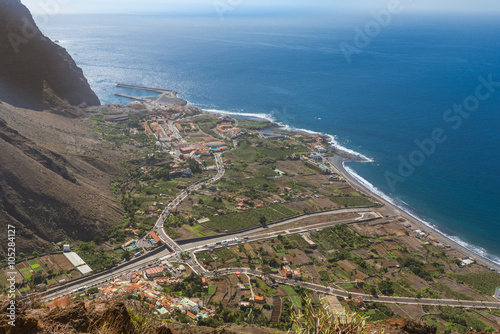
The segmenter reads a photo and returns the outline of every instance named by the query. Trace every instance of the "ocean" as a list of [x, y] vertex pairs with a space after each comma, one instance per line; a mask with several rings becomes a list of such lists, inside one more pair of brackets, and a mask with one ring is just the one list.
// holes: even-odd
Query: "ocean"
[[351, 173], [369, 187], [474, 251], [500, 264], [500, 176], [500, 83], [500, 44], [500, 21], [488, 17], [434, 16], [401, 14], [385, 26], [372, 27], [369, 37], [364, 28], [373, 20], [368, 13], [290, 13], [246, 14], [232, 13], [222, 20], [216, 15], [61, 15], [53, 17], [42, 29], [45, 34], [67, 49], [84, 72], [93, 88], [103, 103], [129, 103], [126, 99], [114, 97], [117, 92], [143, 96], [151, 93], [115, 88], [116, 83], [124, 83], [173, 89], [183, 93], [181, 97], [202, 108], [263, 116], [293, 129], [302, 129], [330, 135], [337, 147], [357, 152], [364, 162], [346, 164]]

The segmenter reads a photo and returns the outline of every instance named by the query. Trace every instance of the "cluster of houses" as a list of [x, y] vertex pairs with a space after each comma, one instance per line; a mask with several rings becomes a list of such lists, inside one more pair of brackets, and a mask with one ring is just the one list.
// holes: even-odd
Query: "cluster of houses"
[[175, 123], [175, 126], [179, 132], [191, 132], [198, 131], [198, 128], [193, 122], [189, 121], [185, 121], [183, 122], [179, 122]]
[[281, 269], [285, 278], [290, 279], [302, 280], [302, 275], [299, 267], [295, 268], [297, 269], [292, 269], [290, 268], [290, 264], [286, 258], [283, 258], [282, 263], [282, 267]]
[[195, 321], [202, 318], [214, 317], [213, 311], [204, 307], [203, 301], [197, 298], [177, 298], [162, 294], [162, 290], [164, 286], [170, 285], [178, 283], [180, 279], [176, 277], [160, 277], [163, 273], [163, 267], [159, 266], [147, 269], [143, 272], [137, 272], [125, 274], [99, 289], [99, 294], [97, 299], [104, 300], [111, 300], [121, 296], [131, 295], [135, 295], [148, 304], [159, 316], [164, 316], [173, 312], [178, 311]]
[[236, 139], [243, 133], [241, 128], [235, 128], [230, 121], [224, 121], [214, 129], [214, 133], [215, 132], [221, 136], [230, 139]]
[[[404, 222], [402, 225], [410, 231], [410, 235], [412, 235], [416, 238], [420, 239], [425, 240], [432, 243], [435, 247], [442, 248], [448, 248], [452, 247], [450, 245], [446, 245], [440, 242], [437, 238], [432, 236], [428, 233], [424, 231], [422, 231], [418, 229], [414, 229], [412, 225], [408, 222]], [[470, 261], [465, 261], [463, 265], [473, 264], [471, 263], [467, 263]]]
[[193, 115], [200, 113], [200, 109], [192, 105], [188, 105], [184, 106], [156, 106], [150, 109], [154, 111], [161, 113], [164, 117], [170, 117], [170, 119], [176, 119], [184, 115], [190, 116]]
[[327, 153], [327, 149], [323, 146], [324, 145], [318, 144], [313, 143], [309, 145], [316, 151], [320, 153]]

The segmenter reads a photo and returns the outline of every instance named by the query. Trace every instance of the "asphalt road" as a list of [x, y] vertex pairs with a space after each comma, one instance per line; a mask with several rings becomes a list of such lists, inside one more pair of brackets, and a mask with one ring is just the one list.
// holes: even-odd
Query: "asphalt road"
[[[175, 253], [165, 250], [157, 254], [145, 255], [137, 262], [132, 264], [125, 264], [105, 273], [98, 273], [73, 283], [70, 282], [63, 286], [50, 289], [41, 296], [45, 300], [49, 300], [73, 293], [76, 289], [93, 287], [103, 285], [115, 278], [125, 273], [142, 269], [149, 263], [162, 259], [178, 262], [182, 262], [191, 267], [196, 273], [214, 277], [215, 272], [208, 272], [198, 262], [193, 252], [208, 249], [207, 241], [195, 242], [180, 246], [166, 234], [163, 228], [164, 222], [173, 208], [181, 203], [191, 192], [199, 189], [204, 185], [212, 184], [222, 178], [225, 174], [221, 153], [216, 153], [215, 157], [217, 168], [217, 174], [208, 180], [196, 182], [190, 186], [168, 205], [158, 220], [153, 229], [165, 243]], [[263, 272], [246, 268], [230, 268], [217, 270], [218, 275], [240, 272], [250, 275], [273, 278], [279, 283], [293, 286], [298, 285], [321, 293], [344, 297], [361, 297], [366, 301], [388, 303], [426, 305], [443, 305], [457, 307], [471, 307], [500, 309], [500, 302], [464, 301], [445, 299], [424, 299], [400, 297], [374, 296], [364, 294], [350, 293], [346, 291], [306, 282], [285, 279], [276, 275], [265, 275]], [[307, 217], [337, 214], [349, 212], [356, 212], [361, 214], [360, 218], [335, 221], [278, 231], [262, 233], [269, 229], [263, 227], [233, 235], [230, 241], [228, 236], [209, 240], [216, 248], [229, 247], [245, 242], [270, 239], [282, 234], [295, 234], [320, 229], [338, 224], [344, 224], [381, 218], [380, 214], [371, 209], [355, 208], [312, 214]], [[294, 218], [272, 225], [273, 228], [289, 224], [304, 219], [305, 217]], [[179, 140], [185, 141], [173, 125], [169, 122], [169, 126]], [[181, 259], [179, 251], [191, 251], [189, 259]], [[223, 245], [215, 245], [216, 242], [228, 241]]]
[[[292, 279], [285, 279], [281, 276], [273, 275], [269, 275], [257, 270], [251, 270], [248, 268], [225, 268], [218, 270], [218, 275], [224, 275], [233, 274], [238, 272], [244, 274], [256, 276], [264, 279], [269, 278], [275, 279], [277, 283], [293, 286], [303, 286], [303, 287], [320, 293], [347, 298], [361, 297], [365, 302], [374, 302], [409, 305], [424, 305], [445, 306], [471, 308], [481, 308], [500, 309], [500, 302], [476, 301], [455, 300], [447, 299], [408, 298], [404, 297], [373, 296], [366, 294], [352, 293], [342, 290]], [[205, 276], [215, 277], [215, 272], [205, 272]]]
[[[340, 210], [333, 210], [309, 215], [307, 218], [348, 213], [353, 212], [360, 213], [362, 217], [351, 219], [347, 219], [311, 225], [279, 231], [271, 231], [268, 233], [261, 233], [267, 231], [271, 228], [279, 227], [303, 220], [307, 217], [292, 218], [279, 223], [274, 224], [269, 227], [259, 227], [252, 230], [243, 232], [229, 236], [223, 236], [219, 238], [210, 239], [209, 241], [197, 241], [190, 243], [181, 245], [183, 250], [195, 252], [198, 251], [205, 250], [210, 246], [214, 246], [214, 248], [228, 247], [236, 245], [242, 242], [243, 238], [248, 236], [248, 242], [262, 240], [271, 239], [276, 237], [281, 234], [295, 234], [305, 232], [313, 231], [340, 224], [345, 224], [365, 221], [379, 218], [382, 216], [371, 209], [342, 209]], [[227, 241], [227, 246], [218, 245], [215, 243]]]

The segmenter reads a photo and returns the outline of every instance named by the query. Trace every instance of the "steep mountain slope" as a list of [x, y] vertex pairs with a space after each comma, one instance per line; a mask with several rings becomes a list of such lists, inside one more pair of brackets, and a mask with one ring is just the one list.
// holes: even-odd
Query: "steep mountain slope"
[[[6, 241], [7, 223], [16, 226], [17, 234], [16, 251], [26, 253], [62, 240], [67, 237], [78, 239], [89, 240], [121, 220], [120, 205], [116, 203], [109, 190], [111, 179], [122, 171], [116, 162], [121, 159], [105, 149], [105, 144], [101, 144], [90, 129], [90, 124], [73, 117], [85, 115], [85, 106], [100, 105], [99, 100], [90, 87], [81, 70], [65, 50], [45, 37], [36, 26], [28, 9], [18, 0], [0, 0], [0, 236], [2, 243]], [[5, 255], [3, 246], [0, 250], [0, 260]], [[49, 109], [50, 113], [40, 111]]]
[[[58, 242], [67, 237], [78, 239], [89, 240], [121, 220], [119, 206], [110, 194], [109, 187], [112, 177], [121, 171], [120, 167], [106, 162], [98, 154], [84, 155], [72, 154], [56, 142], [65, 140], [63, 136], [51, 138], [36, 128], [13, 123], [25, 133], [46, 138], [35, 142], [15, 130], [0, 118], [0, 238], [6, 240], [5, 232], [7, 223], [16, 226], [18, 235], [17, 252], [30, 252], [51, 242]], [[61, 128], [70, 128], [64, 122], [77, 122], [68, 118], [52, 119], [55, 115], [44, 113], [40, 115], [49, 122], [61, 122]], [[17, 114], [10, 109], [8, 115], [4, 106], [0, 105], [0, 115], [8, 116]], [[20, 114], [40, 113], [27, 110], [16, 110]], [[72, 133], [71, 137], [80, 140], [77, 133]], [[46, 148], [42, 145], [54, 147], [57, 152]], [[1, 249], [0, 258], [4, 255]]]
[[39, 110], [50, 109], [55, 112], [71, 115], [79, 114], [79, 109], [71, 106], [88, 105], [100, 105], [99, 100], [90, 87], [82, 72], [65, 49], [59, 46], [43, 35], [37, 27], [28, 9], [18, 0], [0, 0], [0, 100], [19, 107]]

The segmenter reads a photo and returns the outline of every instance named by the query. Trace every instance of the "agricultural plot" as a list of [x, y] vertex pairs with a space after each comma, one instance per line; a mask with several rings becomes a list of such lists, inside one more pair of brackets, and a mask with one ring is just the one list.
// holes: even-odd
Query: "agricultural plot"
[[469, 286], [474, 290], [482, 294], [490, 296], [494, 294], [496, 288], [500, 286], [500, 275], [494, 272], [483, 272], [481, 273], [455, 274], [449, 274], [450, 278], [461, 284], [464, 284]]
[[197, 235], [202, 236], [206, 236], [215, 235], [216, 233], [204, 226], [199, 224], [195, 224], [191, 229]]
[[319, 244], [324, 250], [339, 249], [343, 248], [358, 249], [364, 247], [370, 247], [372, 243], [369, 237], [363, 236], [358, 234], [348, 227], [344, 225], [337, 225], [337, 226], [325, 229], [313, 234], [312, 235], [313, 240]]
[[74, 269], [74, 267], [68, 259], [62, 254], [54, 254], [56, 255], [51, 255], [51, 256], [54, 261], [63, 271], [67, 271], [73, 269]]
[[223, 263], [233, 259], [238, 259], [238, 256], [230, 250], [226, 248], [221, 248], [216, 250], [215, 249], [214, 255], [215, 255], [219, 258], [216, 260]]
[[302, 306], [301, 298], [295, 291], [292, 287], [285, 285], [281, 285], [282, 288], [286, 291], [290, 298], [295, 308], [301, 308]]
[[321, 270], [319, 270], [318, 273], [321, 279], [322, 283], [327, 285], [331, 280], [331, 278], [327, 271], [323, 269]]
[[44, 272], [44, 270], [42, 266], [37, 262], [37, 259], [32, 259], [27, 261], [30, 266], [31, 266], [32, 270], [36, 273], [40, 273]]
[[35, 272], [31, 267], [27, 261], [24, 261], [16, 265], [16, 267], [21, 274], [26, 280], [30, 280], [32, 276], [33, 276]]
[[37, 259], [38, 263], [45, 268], [47, 272], [51, 271], [55, 273], [62, 269], [58, 267], [54, 260], [52, 260], [50, 255], [47, 255]]
[[330, 196], [330, 200], [344, 207], [370, 206], [375, 204], [368, 198], [356, 193], [357, 195], [350, 194], [347, 196], [338, 196], [332, 195]]
[[209, 223], [208, 221], [205, 225], [215, 231], [228, 231], [257, 226], [261, 225], [260, 220], [263, 215], [265, 217], [267, 222], [271, 222], [296, 215], [297, 212], [279, 204], [239, 213], [213, 217]]
[[212, 301], [217, 302], [221, 302], [223, 299], [227, 291], [227, 285], [225, 279], [219, 279], [221, 280], [217, 281], [216, 290], [216, 294], [213, 296]]
[[207, 265], [212, 262], [212, 254], [208, 252], [197, 252], [195, 255], [197, 259], [199, 262]]
[[293, 234], [293, 235], [286, 236], [290, 241], [293, 245], [295, 247], [301, 249], [305, 249], [310, 247], [309, 243], [307, 243], [303, 237], [297, 234]]

